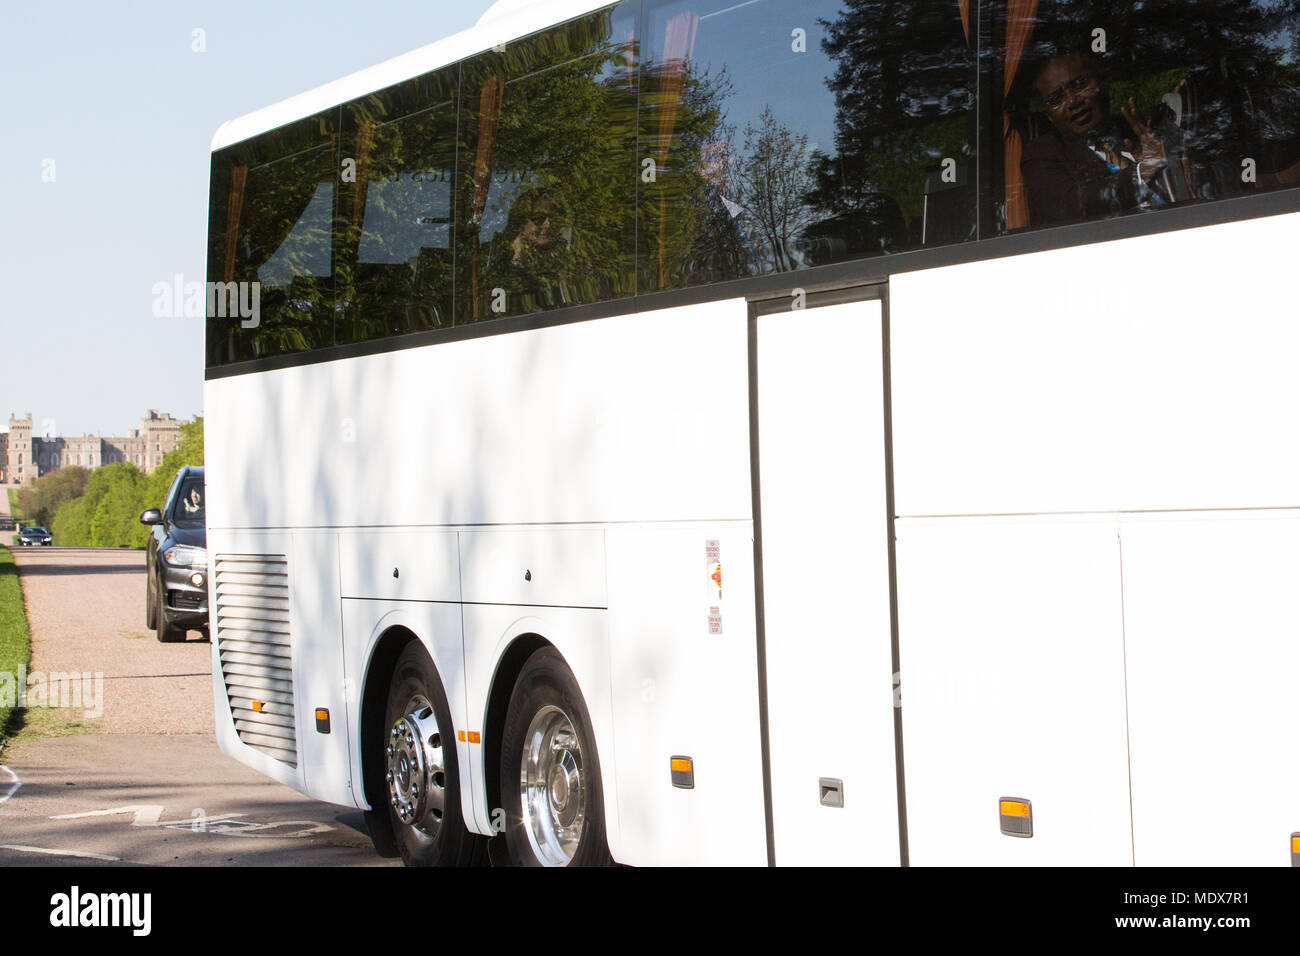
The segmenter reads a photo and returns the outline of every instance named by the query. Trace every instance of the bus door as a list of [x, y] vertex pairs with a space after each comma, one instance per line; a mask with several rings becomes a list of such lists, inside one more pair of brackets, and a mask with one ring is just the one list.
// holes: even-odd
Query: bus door
[[891, 634], [887, 506], [882, 297], [802, 308], [768, 313], [757, 303], [751, 308], [752, 403], [760, 583], [761, 644], [764, 649], [772, 814], [772, 854], [776, 864], [900, 864], [900, 833], [895, 748], [895, 687]]

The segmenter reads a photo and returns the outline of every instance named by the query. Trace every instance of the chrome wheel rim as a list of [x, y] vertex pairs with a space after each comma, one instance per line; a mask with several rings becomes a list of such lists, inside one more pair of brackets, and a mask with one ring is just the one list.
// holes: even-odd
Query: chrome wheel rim
[[585, 771], [580, 739], [570, 718], [558, 707], [547, 705], [535, 715], [524, 738], [520, 779], [521, 805], [525, 831], [533, 851], [539, 861], [548, 866], [564, 866], [572, 860], [581, 839], [585, 814]]
[[443, 740], [432, 706], [425, 697], [417, 695], [407, 705], [405, 715], [397, 720], [390, 729], [386, 750], [386, 778], [391, 806], [399, 821], [432, 837], [436, 834], [441, 824], [446, 804], [446, 776]]

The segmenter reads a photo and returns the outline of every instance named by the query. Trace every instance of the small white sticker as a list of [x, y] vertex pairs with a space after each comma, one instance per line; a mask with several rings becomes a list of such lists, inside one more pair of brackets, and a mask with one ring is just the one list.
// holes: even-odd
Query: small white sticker
[[709, 610], [709, 633], [718, 635], [722, 634], [722, 620], [720, 608], [716, 606], [712, 606]]

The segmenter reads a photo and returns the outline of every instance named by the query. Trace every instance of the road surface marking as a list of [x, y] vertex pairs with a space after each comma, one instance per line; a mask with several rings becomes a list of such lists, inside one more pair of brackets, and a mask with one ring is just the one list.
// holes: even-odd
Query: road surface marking
[[6, 766], [0, 765], [0, 770], [11, 778], [10, 786], [0, 797], [0, 804], [5, 803], [21, 786], [21, 782], [17, 775], [11, 769]]
[[[50, 816], [51, 820], [64, 820], [114, 816], [129, 813], [134, 814], [132, 827], [162, 827], [191, 830], [195, 832], [212, 832], [235, 836], [251, 836], [287, 839], [307, 837], [316, 834], [331, 832], [334, 828], [328, 824], [303, 820], [280, 821], [271, 823], [260, 823], [253, 821], [235, 821], [231, 818], [244, 816], [240, 813], [225, 814], [215, 820], [209, 820], [207, 826], [195, 826], [196, 820], [160, 821], [164, 808], [160, 805], [131, 805], [116, 808]], [[288, 827], [299, 828], [290, 832], [266, 832]], [[231, 826], [219, 828], [213, 826], [214, 822], [227, 822]]]
[[0, 845], [0, 849], [65, 857], [71, 857], [114, 862], [120, 862], [121, 858], [112, 856], [84, 852], [34, 847], [21, 845]]
[[161, 805], [130, 805], [116, 808], [51, 816], [50, 819], [75, 819], [102, 816], [110, 816], [129, 813], [135, 814], [132, 826], [153, 826], [157, 824], [165, 807]]
[[[300, 838], [332, 831], [333, 827], [327, 824], [310, 821], [301, 820], [297, 821], [283, 821], [265, 824], [256, 824], [240, 829], [225, 831], [226, 835], [241, 837], [283, 839]], [[282, 827], [292, 827], [294, 826], [303, 828], [292, 832], [266, 832]]]

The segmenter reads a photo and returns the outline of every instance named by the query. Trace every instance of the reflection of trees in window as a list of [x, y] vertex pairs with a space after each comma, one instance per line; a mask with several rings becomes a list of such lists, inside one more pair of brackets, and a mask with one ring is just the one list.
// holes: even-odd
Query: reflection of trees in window
[[[333, 136], [327, 114], [281, 128], [223, 151], [214, 157], [210, 205], [208, 279], [214, 283], [237, 283], [221, 306], [225, 315], [208, 317], [208, 352], [211, 365], [328, 346], [333, 343], [332, 221], [334, 212]], [[242, 328], [239, 305], [252, 305], [252, 283], [259, 283], [257, 328]]]
[[[958, 3], [917, 3], [898, 0], [844, 0], [842, 12], [833, 20], [822, 21], [828, 32], [822, 46], [837, 64], [827, 83], [835, 98], [836, 124], [835, 139], [836, 155], [818, 154], [816, 164], [816, 187], [808, 198], [825, 214], [839, 219], [850, 237], [863, 244], [856, 255], [918, 244], [926, 202], [927, 177], [933, 184], [945, 158], [964, 166], [973, 158], [974, 84], [965, 21]], [[901, 217], [910, 238], [890, 235], [889, 219]], [[974, 225], [974, 203], [962, 194], [961, 218]]]
[[777, 120], [770, 106], [760, 114], [758, 125], [746, 125], [744, 146], [736, 177], [736, 203], [741, 211], [743, 227], [753, 246], [749, 253], [761, 262], [762, 271], [792, 271], [801, 263], [796, 242], [814, 220], [813, 212], [805, 203], [805, 196], [814, 188], [807, 134], [797, 134]]
[[299, 351], [332, 344], [331, 232], [333, 209], [332, 149], [326, 147], [301, 153], [248, 170], [235, 263], [235, 281], [261, 282], [259, 326], [244, 332], [256, 355]]
[[731, 80], [724, 70], [715, 75], [692, 69], [688, 60], [694, 35], [695, 13], [682, 13], [668, 24], [668, 43], [661, 61], [646, 64], [642, 74], [642, 151], [654, 161], [653, 179], [640, 187], [642, 291], [747, 275], [750, 255], [736, 220], [736, 206], [729, 207], [725, 197], [736, 190], [733, 180], [737, 172], [733, 129], [726, 124], [724, 102], [731, 92]]
[[[458, 323], [621, 297], [634, 292], [635, 53], [630, 21], [625, 25], [614, 16], [631, 16], [624, 10], [610, 11], [570, 23], [542, 38], [511, 44], [504, 53], [486, 54], [464, 69], [462, 156], [460, 179], [466, 223], [457, 236], [462, 286]], [[494, 289], [505, 290], [506, 312], [493, 309]]]
[[456, 119], [454, 104], [447, 102], [397, 120], [383, 122], [387, 96], [352, 103], [357, 176], [350, 202], [344, 201], [338, 241], [336, 310], [339, 342], [352, 342], [451, 324], [452, 255], [451, 241]]
[[[912, 4], [894, 0], [830, 0], [738, 6], [665, 0], [648, 20], [656, 35], [645, 37], [654, 58], [644, 69], [642, 136], [659, 162], [657, 182], [641, 188], [643, 290], [792, 270], [905, 248], [927, 234], [928, 244], [969, 238], [974, 222], [973, 180], [964, 167], [973, 159], [974, 79], [961, 5]], [[825, 29], [818, 54], [790, 54], [790, 26], [803, 21]], [[766, 72], [748, 67], [751, 45], [761, 48]], [[789, 91], [797, 88], [805, 112], [794, 112]], [[944, 159], [951, 159], [951, 182], [939, 175]]]
[[[650, 55], [643, 69], [641, 136], [643, 153], [655, 162], [654, 179], [640, 188], [641, 290], [645, 291], [801, 268], [812, 263], [806, 230], [815, 217], [807, 205], [813, 151], [808, 130], [821, 126], [818, 97], [825, 97], [818, 55], [808, 60], [791, 48], [791, 23], [810, 22], [816, 11], [792, 2], [730, 5], [702, 0], [663, 0], [649, 13], [646, 42]], [[792, 90], [804, 91], [812, 83], [802, 115], [789, 115]], [[823, 6], [834, 7], [832, 0], [817, 0]]]

